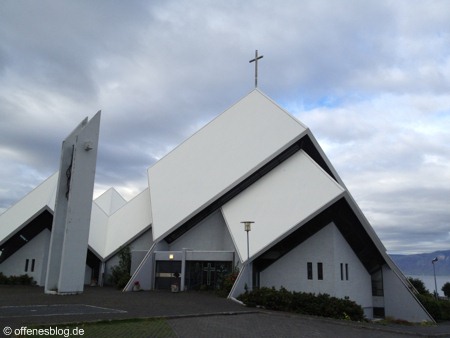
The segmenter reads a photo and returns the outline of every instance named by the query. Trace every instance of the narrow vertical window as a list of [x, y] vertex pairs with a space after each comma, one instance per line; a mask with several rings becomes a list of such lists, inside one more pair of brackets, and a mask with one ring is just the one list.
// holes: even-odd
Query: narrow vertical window
[[34, 272], [35, 264], [35, 259], [32, 259], [31, 266], [31, 272]]
[[312, 264], [313, 263], [309, 262], [307, 264], [307, 278], [310, 280], [314, 279], [313, 278]]
[[344, 280], [344, 276], [343, 263], [340, 263], [340, 274], [341, 280]]
[[346, 262], [345, 266], [345, 270], [346, 280], [349, 280], [349, 272], [348, 265]]
[[28, 271], [29, 259], [26, 259], [25, 266], [25, 272], [27, 272]]
[[317, 262], [317, 268], [318, 278], [319, 280], [323, 280], [323, 263], [319, 262], [318, 264]]

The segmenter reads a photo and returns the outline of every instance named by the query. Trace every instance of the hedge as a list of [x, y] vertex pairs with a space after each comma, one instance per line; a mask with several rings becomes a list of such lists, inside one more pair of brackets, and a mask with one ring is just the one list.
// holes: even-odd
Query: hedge
[[0, 285], [31, 285], [35, 284], [32, 277], [26, 274], [18, 276], [13, 276], [15, 275], [9, 276], [5, 276], [1, 271], [0, 273]]
[[341, 319], [349, 319], [355, 321], [361, 321], [365, 319], [362, 307], [349, 299], [342, 299], [331, 296], [327, 294], [320, 294], [316, 295], [312, 293], [289, 291], [282, 287], [279, 291], [273, 287], [271, 288], [263, 287], [240, 295], [238, 299], [247, 305], [252, 307], [259, 306], [272, 310], [283, 311]]

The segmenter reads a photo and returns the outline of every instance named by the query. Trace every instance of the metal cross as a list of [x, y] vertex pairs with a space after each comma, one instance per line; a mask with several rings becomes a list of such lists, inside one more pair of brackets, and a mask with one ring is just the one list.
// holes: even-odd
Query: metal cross
[[257, 88], [258, 71], [258, 60], [262, 58], [263, 58], [263, 54], [262, 56], [258, 56], [258, 50], [256, 50], [255, 53], [255, 58], [249, 61], [249, 63], [255, 62], [255, 88]]
[[212, 264], [210, 263], [208, 263], [207, 267], [204, 268], [203, 271], [207, 272], [207, 285], [209, 286], [211, 283], [211, 273], [215, 271], [216, 269], [210, 265]]

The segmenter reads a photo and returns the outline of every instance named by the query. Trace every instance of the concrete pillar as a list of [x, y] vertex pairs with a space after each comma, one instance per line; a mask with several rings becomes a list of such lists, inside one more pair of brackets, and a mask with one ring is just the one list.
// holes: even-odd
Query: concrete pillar
[[45, 289], [45, 293], [75, 294], [83, 291], [90, 222], [98, 143], [100, 119], [101, 113], [99, 112], [88, 122], [87, 117], [64, 141], [62, 146], [59, 177], [49, 251]]

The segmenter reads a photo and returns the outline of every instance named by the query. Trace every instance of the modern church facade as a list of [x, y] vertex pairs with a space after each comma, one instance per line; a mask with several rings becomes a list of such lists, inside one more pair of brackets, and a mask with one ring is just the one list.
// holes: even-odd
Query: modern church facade
[[[389, 316], [416, 322], [433, 320], [416, 298], [412, 286], [387, 255], [384, 247], [308, 128], [281, 108], [259, 90], [255, 89], [205, 126], [148, 169], [149, 187], [128, 203], [112, 188], [93, 201], [85, 278], [86, 283], [105, 284], [112, 267], [118, 263], [118, 252], [125, 246], [130, 247], [132, 254], [132, 276], [124, 291], [131, 291], [138, 281], [142, 289], [169, 289], [174, 285], [181, 290], [213, 288], [229, 273], [238, 269], [239, 273], [229, 297], [234, 298], [248, 289], [266, 286], [315, 293], [326, 293], [339, 298], [348, 297], [362, 306], [368, 318]], [[45, 279], [45, 271], [52, 220], [57, 173], [0, 216], [0, 271], [7, 275], [29, 273], [40, 286]], [[244, 231], [243, 221], [251, 221], [251, 231]]]

